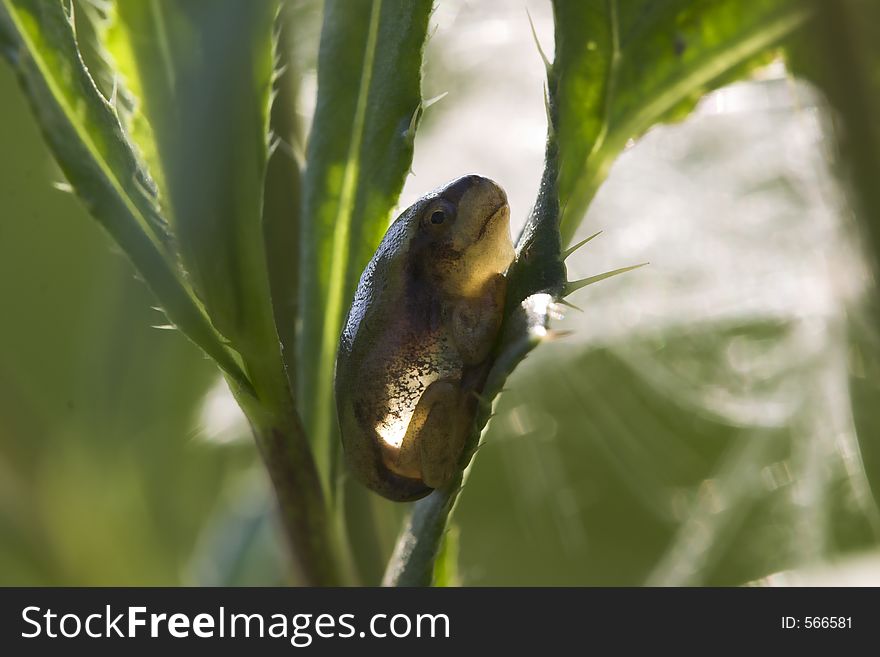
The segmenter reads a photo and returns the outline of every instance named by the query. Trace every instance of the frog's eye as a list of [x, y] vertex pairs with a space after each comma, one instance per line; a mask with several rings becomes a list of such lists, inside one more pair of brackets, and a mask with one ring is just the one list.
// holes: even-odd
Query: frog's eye
[[441, 202], [436, 204], [423, 215], [422, 223], [430, 228], [438, 228], [452, 223], [454, 219], [454, 208], [449, 204], [445, 202]]

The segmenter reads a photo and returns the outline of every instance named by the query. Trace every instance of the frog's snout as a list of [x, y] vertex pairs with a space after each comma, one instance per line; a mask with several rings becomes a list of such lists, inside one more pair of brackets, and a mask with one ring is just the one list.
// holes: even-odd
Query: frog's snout
[[455, 206], [457, 216], [452, 228], [452, 242], [458, 251], [464, 250], [483, 240], [487, 233], [494, 233], [498, 229], [508, 230], [509, 212], [506, 193], [498, 184], [487, 178], [472, 174], [458, 179], [448, 184], [440, 195]]
[[475, 174], [471, 174], [461, 177], [449, 183], [442, 192], [442, 196], [451, 203], [460, 207], [464, 204], [471, 205], [479, 205], [488, 210], [487, 214], [493, 214], [503, 206], [507, 205], [507, 196], [503, 189], [491, 179]]

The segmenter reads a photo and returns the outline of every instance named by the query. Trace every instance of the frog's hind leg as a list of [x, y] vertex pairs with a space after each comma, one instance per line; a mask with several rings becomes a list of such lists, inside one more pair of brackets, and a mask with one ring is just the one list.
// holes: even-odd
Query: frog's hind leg
[[407, 471], [420, 470], [422, 481], [431, 488], [441, 487], [454, 476], [464, 447], [470, 425], [464, 398], [460, 390], [460, 382], [455, 379], [440, 379], [430, 384], [422, 394], [411, 419], [399, 450], [398, 463]]

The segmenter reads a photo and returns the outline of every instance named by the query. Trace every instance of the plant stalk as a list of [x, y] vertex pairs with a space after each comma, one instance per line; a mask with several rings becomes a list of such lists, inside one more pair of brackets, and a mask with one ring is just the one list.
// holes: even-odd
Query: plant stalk
[[279, 361], [263, 363], [252, 361], [249, 373], [257, 393], [254, 397], [230, 385], [249, 422], [275, 494], [283, 532], [287, 541], [300, 583], [310, 586], [332, 586], [341, 584], [339, 552], [333, 526], [324, 495], [317, 468], [303, 424], [295, 408], [287, 378]]
[[308, 586], [331, 586], [340, 584], [328, 515], [316, 468], [298, 416], [293, 412], [277, 422], [264, 426], [251, 423], [259, 450], [274, 489], [283, 531], [293, 556], [299, 581]]
[[399, 538], [382, 582], [383, 586], [408, 587], [430, 586], [433, 578], [435, 560], [452, 511], [462, 486], [463, 476], [460, 472], [450, 483], [414, 504], [413, 509], [404, 529]]

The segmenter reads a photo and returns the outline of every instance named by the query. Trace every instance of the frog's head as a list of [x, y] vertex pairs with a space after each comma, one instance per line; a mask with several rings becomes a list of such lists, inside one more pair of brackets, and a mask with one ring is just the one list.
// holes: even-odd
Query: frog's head
[[514, 258], [514, 249], [510, 237], [509, 208], [505, 191], [492, 180], [476, 175], [467, 175], [453, 181], [425, 197], [415, 208], [411, 219], [414, 229], [412, 254], [420, 269], [429, 275], [433, 283], [449, 294], [468, 296], [477, 293], [487, 279], [506, 270]]

